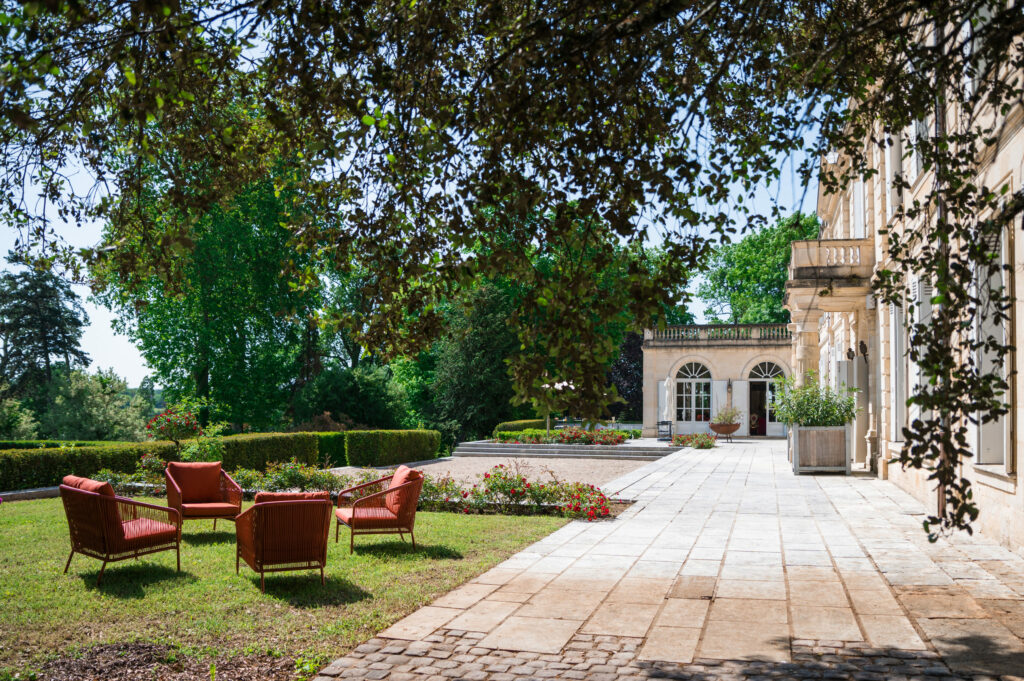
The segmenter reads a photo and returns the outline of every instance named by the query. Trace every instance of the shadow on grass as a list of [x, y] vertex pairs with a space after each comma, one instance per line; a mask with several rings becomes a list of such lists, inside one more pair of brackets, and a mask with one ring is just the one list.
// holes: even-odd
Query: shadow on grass
[[[102, 584], [97, 588], [96, 580], [100, 570], [100, 563], [96, 562], [77, 571], [77, 575], [83, 582], [88, 591], [98, 591], [110, 596], [123, 599], [140, 599], [146, 597], [147, 587], [155, 584], [166, 583], [178, 586], [198, 581], [198, 577], [184, 570], [179, 572], [173, 567], [146, 562], [144, 556], [139, 562], [129, 561], [108, 564], [104, 573]], [[70, 572], [75, 572], [75, 565], [72, 564]], [[76, 555], [76, 560], [82, 559]]]
[[[410, 543], [396, 540], [360, 545], [357, 538], [355, 549], [356, 555], [397, 560], [414, 560], [423, 558], [436, 559], [463, 559], [463, 554], [447, 546], [441, 545], [425, 545], [417, 542], [415, 550]], [[349, 555], [345, 546], [345, 556]]]
[[[321, 585], [319, 570], [310, 570], [284, 573], [265, 573], [265, 596], [288, 602], [292, 606], [302, 608], [312, 608], [350, 604], [371, 598], [373, 594], [337, 575], [327, 574], [325, 584]], [[249, 570], [248, 574], [242, 573], [258, 592], [260, 586], [260, 575]]]
[[210, 530], [206, 532], [195, 530], [182, 533], [182, 543], [194, 546], [202, 546], [220, 544], [234, 544], [236, 537], [233, 526], [230, 530], [224, 531], [219, 530], [215, 531]]

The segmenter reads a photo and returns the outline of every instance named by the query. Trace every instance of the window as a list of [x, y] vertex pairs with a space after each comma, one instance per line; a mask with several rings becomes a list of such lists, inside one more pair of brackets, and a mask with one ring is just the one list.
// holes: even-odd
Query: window
[[903, 171], [902, 165], [903, 161], [901, 137], [897, 135], [891, 140], [892, 144], [888, 148], [888, 153], [885, 166], [886, 170], [887, 206], [887, 218], [892, 218], [903, 201], [903, 190], [899, 183], [902, 181]]
[[[989, 337], [1002, 346], [1007, 343], [1007, 322], [1001, 317], [1009, 312], [999, 309], [1006, 304], [1001, 300], [1007, 295], [1004, 268], [980, 274], [976, 284], [981, 303], [975, 328], [978, 342], [983, 342]], [[998, 464], [1005, 465], [1007, 444], [1011, 440], [1007, 431], [1008, 420], [1006, 416], [983, 423], [979, 413], [978, 427], [977, 461], [981, 464]], [[1005, 364], [1000, 362], [998, 354], [982, 347], [976, 351], [976, 361], [979, 373], [1000, 375], [1005, 381], [1006, 373]], [[988, 245], [990, 251], [1003, 268], [1006, 263], [1006, 246], [1003, 235], [991, 237]], [[1005, 393], [995, 396], [1002, 401], [1008, 401]], [[986, 281], [981, 280], [981, 276], [988, 276]]]
[[711, 417], [711, 373], [704, 365], [696, 362], [691, 362], [684, 365], [677, 373], [677, 389], [676, 420], [688, 422], [709, 422]]
[[890, 375], [889, 379], [891, 406], [889, 415], [890, 429], [890, 440], [896, 442], [904, 440], [902, 430], [907, 422], [906, 387], [907, 383], [906, 334], [906, 314], [902, 305], [890, 305]]
[[776, 422], [774, 406], [777, 389], [777, 384], [775, 379], [783, 377], [784, 373], [780, 367], [772, 362], [765, 361], [758, 364], [752, 368], [749, 374], [750, 381], [763, 381], [767, 383], [767, 391], [766, 395], [767, 405], [767, 418], [768, 422], [772, 423]]

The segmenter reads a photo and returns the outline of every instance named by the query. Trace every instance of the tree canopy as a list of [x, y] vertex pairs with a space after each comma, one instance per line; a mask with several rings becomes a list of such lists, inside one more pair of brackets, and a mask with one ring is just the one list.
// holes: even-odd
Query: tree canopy
[[[914, 399], [931, 418], [910, 425], [901, 461], [930, 471], [945, 500], [932, 521], [942, 527], [965, 527], [976, 510], [958, 462], [969, 454], [967, 425], [1006, 414], [1005, 341], [959, 334], [983, 313], [1005, 317], [1006, 291], [977, 295], [977, 273], [1001, 269], [987, 245], [1024, 210], [1024, 193], [985, 186], [976, 178], [976, 155], [999, 144], [1006, 113], [1022, 99], [1024, 12], [1003, 0], [850, 2], [845, 0], [650, 0], [626, 3], [432, 2], [327, 0], [315, 3], [228, 0], [137, 3], [3, 3], [0, 46], [5, 58], [0, 103], [0, 207], [26, 250], [79, 271], [84, 260], [117, 271], [127, 286], [143, 289], [155, 274], [173, 291], [180, 279], [179, 254], [191, 248], [205, 213], [288, 157], [304, 208], [281, 216], [297, 252], [374, 273], [373, 316], [359, 332], [360, 343], [389, 355], [420, 349], [440, 332], [443, 301], [469, 279], [505, 276], [526, 282], [524, 319], [558, 320], [537, 332], [547, 347], [529, 344], [513, 371], [521, 398], [542, 398], [540, 377], [553, 356], [571, 366], [582, 415], [598, 416], [615, 397], [606, 392], [605, 349], [578, 357], [578, 339], [591, 338], [620, 311], [604, 305], [582, 315], [572, 292], [594, 287], [587, 275], [564, 272], [552, 282], [532, 277], [531, 250], [575, 231], [575, 216], [585, 214], [631, 245], [656, 235], [668, 256], [655, 268], [629, 267], [629, 318], [643, 323], [655, 316], [716, 239], [764, 219], [750, 213], [750, 199], [782, 173], [779, 158], [803, 151], [798, 177], [818, 175], [828, 191], [869, 173], [867, 159], [915, 121], [931, 128], [906, 144], [936, 181], [924, 201], [901, 207], [897, 217], [922, 227], [888, 233], [891, 266], [875, 282], [883, 303], [905, 299], [910, 275], [928, 277], [938, 292], [931, 324], [913, 326], [911, 351], [926, 380]], [[77, 255], [54, 236], [57, 225], [93, 219], [109, 224], [105, 244]], [[973, 355], [983, 346], [993, 361], [961, 367], [953, 345]], [[514, 241], [498, 240], [495, 218], [515, 231]], [[816, 165], [826, 151], [840, 151], [841, 164]], [[308, 265], [294, 264], [293, 279], [309, 280]]]
[[789, 321], [789, 313], [783, 307], [792, 241], [818, 238], [819, 220], [815, 214], [806, 215], [798, 213], [778, 220], [774, 225], [749, 233], [737, 242], [723, 245], [715, 249], [702, 272], [702, 278], [697, 295], [708, 305], [705, 314], [709, 321], [729, 323], [784, 323]]

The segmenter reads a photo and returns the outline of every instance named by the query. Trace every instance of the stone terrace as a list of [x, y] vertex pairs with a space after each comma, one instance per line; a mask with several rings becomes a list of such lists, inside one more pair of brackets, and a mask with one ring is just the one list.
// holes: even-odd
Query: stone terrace
[[638, 502], [615, 521], [573, 522], [467, 584], [415, 612], [321, 671], [320, 681], [336, 678], [507, 681], [536, 678], [613, 680], [649, 678], [722, 679], [767, 678], [891, 679], [1024, 677], [1024, 559], [983, 538], [957, 537], [930, 545], [921, 529], [924, 508], [892, 484], [874, 479], [837, 476], [793, 476], [787, 464], [783, 441], [751, 441], [720, 445], [712, 451], [682, 450], [604, 485], [608, 492]]

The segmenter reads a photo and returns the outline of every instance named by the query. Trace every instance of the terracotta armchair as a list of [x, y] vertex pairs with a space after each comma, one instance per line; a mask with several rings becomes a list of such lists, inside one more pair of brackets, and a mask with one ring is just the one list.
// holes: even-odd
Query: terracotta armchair
[[214, 530], [218, 518], [233, 520], [241, 512], [242, 492], [241, 488], [227, 473], [222, 470], [220, 462], [169, 462], [165, 471], [166, 489], [169, 506], [178, 510], [182, 519], [214, 519]]
[[261, 591], [265, 591], [265, 572], [319, 569], [323, 585], [332, 504], [328, 491], [308, 493], [260, 493], [256, 495], [255, 504], [235, 519], [236, 533], [236, 575], [242, 560], [260, 575]]
[[[340, 527], [343, 523], [350, 528], [350, 553], [354, 552], [354, 535], [359, 534], [381, 534], [398, 533], [404, 541], [404, 533], [408, 531], [415, 549], [414, 526], [417, 506], [424, 480], [422, 473], [402, 465], [391, 475], [369, 483], [343, 490], [338, 496], [338, 507], [335, 511], [336, 520], [336, 543], [339, 538]], [[352, 503], [347, 507], [342, 505], [346, 503]]]
[[151, 505], [115, 495], [110, 484], [76, 476], [65, 476], [59, 488], [68, 523], [72, 549], [64, 569], [66, 575], [75, 552], [103, 561], [97, 580], [97, 587], [101, 584], [106, 564], [172, 549], [177, 552], [177, 570], [180, 571], [180, 551], [181, 517], [176, 509]]

